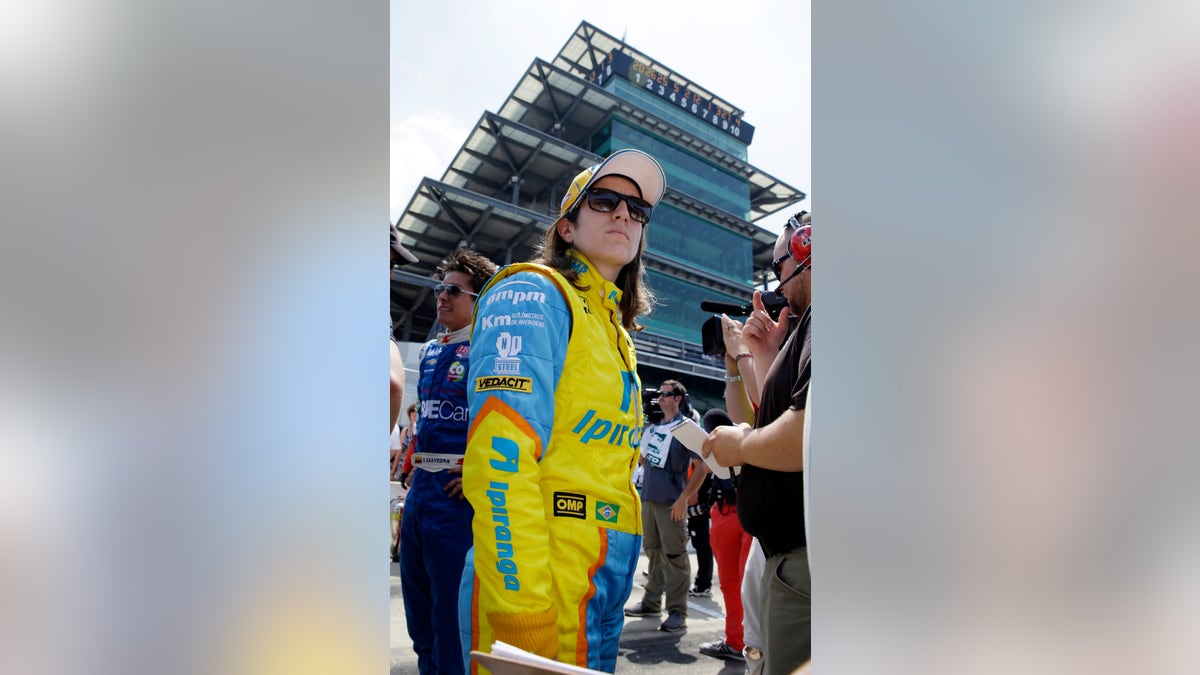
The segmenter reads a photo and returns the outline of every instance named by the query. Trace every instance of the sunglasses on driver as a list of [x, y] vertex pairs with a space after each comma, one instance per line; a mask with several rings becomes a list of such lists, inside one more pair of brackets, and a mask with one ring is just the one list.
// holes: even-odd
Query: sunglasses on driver
[[447, 292], [451, 298], [457, 297], [461, 294], [466, 294], [475, 298], [478, 298], [478, 294], [466, 290], [456, 284], [446, 284], [440, 283], [432, 287], [436, 297], [440, 296], [443, 292]]
[[585, 194], [587, 204], [592, 210], [603, 213], [608, 213], [617, 209], [622, 200], [626, 203], [628, 213], [633, 220], [643, 225], [647, 224], [651, 216], [653, 206], [641, 198], [631, 195], [624, 195], [611, 189], [596, 187], [590, 187]]

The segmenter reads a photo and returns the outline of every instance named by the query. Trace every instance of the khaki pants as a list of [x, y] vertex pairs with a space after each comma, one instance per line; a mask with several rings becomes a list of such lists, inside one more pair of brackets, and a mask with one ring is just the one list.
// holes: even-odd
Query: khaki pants
[[762, 616], [764, 633], [765, 672], [770, 675], [790, 673], [811, 659], [811, 579], [806, 548], [798, 548], [786, 553], [774, 555], [767, 559], [764, 577], [765, 599]]
[[687, 592], [691, 577], [690, 559], [687, 554], [687, 523], [686, 518], [678, 522], [671, 520], [670, 506], [653, 502], [643, 502], [643, 546], [649, 560], [649, 576], [642, 601], [644, 606], [652, 610], [662, 608], [662, 594], [666, 592], [666, 609], [670, 612], [676, 612], [687, 617]]

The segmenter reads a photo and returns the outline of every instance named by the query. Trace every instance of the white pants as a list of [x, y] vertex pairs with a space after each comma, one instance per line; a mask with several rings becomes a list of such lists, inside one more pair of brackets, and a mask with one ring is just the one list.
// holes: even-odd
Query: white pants
[[765, 565], [765, 556], [758, 539], [754, 538], [746, 562], [741, 589], [743, 609], [743, 621], [744, 641], [746, 645], [761, 649], [764, 645], [760, 628], [760, 616], [763, 606], [763, 577]]

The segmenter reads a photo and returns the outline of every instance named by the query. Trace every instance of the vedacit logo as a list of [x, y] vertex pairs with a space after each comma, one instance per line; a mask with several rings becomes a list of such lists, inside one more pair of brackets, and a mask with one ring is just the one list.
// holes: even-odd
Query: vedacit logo
[[476, 378], [475, 385], [475, 392], [503, 390], [525, 393], [532, 393], [532, 378], [526, 377], [498, 376], [486, 376]]

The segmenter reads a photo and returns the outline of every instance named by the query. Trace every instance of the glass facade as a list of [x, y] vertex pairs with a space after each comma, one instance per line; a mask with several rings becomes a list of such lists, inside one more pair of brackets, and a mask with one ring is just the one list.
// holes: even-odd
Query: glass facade
[[644, 109], [662, 116], [673, 125], [722, 150], [743, 161], [747, 161], [747, 144], [721, 131], [714, 129], [711, 124], [684, 112], [653, 94], [646, 91], [621, 77], [612, 77], [604, 86], [604, 88]]
[[668, 205], [662, 202], [654, 211], [647, 234], [648, 250], [668, 256], [715, 274], [734, 282], [750, 285], [752, 281], [752, 241], [745, 236]]
[[649, 332], [680, 339], [697, 344], [701, 342], [700, 327], [712, 315], [700, 309], [699, 304], [702, 300], [709, 300], [739, 304], [745, 303], [750, 294], [748, 288], [747, 297], [735, 297], [665, 275], [653, 270], [646, 270], [648, 284], [662, 304], [655, 307], [652, 313], [640, 321]]
[[[700, 327], [711, 315], [698, 307], [702, 299], [743, 305], [752, 292], [752, 240], [747, 236], [662, 202], [655, 210], [648, 232], [648, 250], [726, 281], [746, 286], [744, 297], [736, 297], [654, 270], [647, 270], [647, 281], [661, 304], [640, 321], [650, 333], [696, 344], [701, 342]], [[669, 187], [746, 220], [750, 213], [749, 182], [741, 176], [730, 172], [669, 140], [640, 128], [616, 115], [591, 140], [591, 150], [602, 157], [618, 149], [633, 147], [651, 153], [663, 166]], [[619, 77], [615, 77], [604, 85], [606, 89], [661, 117], [681, 130], [743, 161], [747, 161], [747, 145]], [[721, 388], [715, 385], [719, 400]]]
[[611, 122], [607, 146], [595, 150], [602, 155], [614, 150], [631, 147], [640, 149], [652, 155], [660, 162], [666, 174], [668, 186], [746, 220], [750, 211], [749, 184], [743, 178], [730, 174], [660, 138], [643, 132], [615, 117]]

